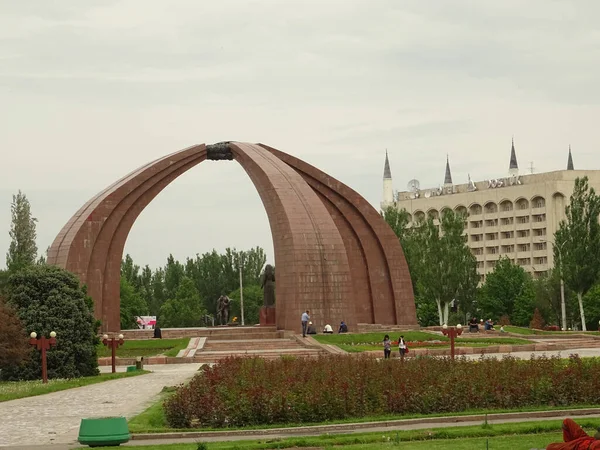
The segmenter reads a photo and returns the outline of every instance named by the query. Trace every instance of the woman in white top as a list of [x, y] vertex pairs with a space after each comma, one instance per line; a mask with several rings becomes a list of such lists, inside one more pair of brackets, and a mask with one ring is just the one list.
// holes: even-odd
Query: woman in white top
[[407, 350], [407, 346], [405, 340], [404, 341], [404, 336], [400, 336], [399, 341], [398, 339], [398, 344], [400, 356], [402, 358], [404, 358], [405, 355]]
[[332, 334], [333, 332], [333, 330], [330, 324], [326, 324], [324, 328], [323, 332], [327, 334]]

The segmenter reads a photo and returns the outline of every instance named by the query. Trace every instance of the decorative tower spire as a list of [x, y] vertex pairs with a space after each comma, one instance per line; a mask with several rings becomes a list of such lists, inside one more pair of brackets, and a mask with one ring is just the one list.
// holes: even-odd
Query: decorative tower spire
[[513, 136], [512, 143], [510, 160], [509, 169], [509, 174], [512, 176], [518, 176], [518, 171], [519, 173], [514, 143], [514, 138]]
[[453, 184], [452, 179], [449, 162], [449, 157], [447, 154], [447, 161], [446, 165], [445, 176], [444, 185], [446, 186], [450, 186]]
[[569, 150], [568, 159], [567, 170], [574, 170], [574, 166], [572, 156], [571, 150], [571, 146], [569, 144]]
[[394, 200], [393, 188], [391, 171], [389, 161], [387, 149], [385, 159], [383, 179], [383, 200], [381, 205], [383, 209], [390, 206], [393, 206]]
[[386, 179], [390, 179], [392, 178], [390, 166], [389, 162], [387, 148], [386, 150], [386, 154], [384, 167], [384, 171], [383, 178]]

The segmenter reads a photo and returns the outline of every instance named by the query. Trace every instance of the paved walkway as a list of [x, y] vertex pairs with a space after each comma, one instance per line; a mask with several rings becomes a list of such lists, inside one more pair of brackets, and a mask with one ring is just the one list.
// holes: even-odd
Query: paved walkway
[[[148, 445], [163, 445], [181, 443], [194, 444], [200, 442], [217, 442], [249, 440], [272, 440], [303, 436], [319, 436], [325, 434], [345, 434], [377, 432], [385, 434], [397, 431], [469, 426], [481, 426], [485, 416], [459, 416], [422, 419], [410, 419], [388, 422], [333, 425], [321, 427], [304, 427], [264, 430], [251, 430], [247, 431], [214, 433], [216, 432], [197, 433], [192, 437], [173, 437], [160, 439], [134, 440], [122, 445], [122, 447], [134, 447]], [[536, 417], [536, 413], [517, 413], [501, 415], [490, 415], [487, 422], [491, 424], [512, 423], [520, 423], [527, 421], [562, 420], [566, 417], [571, 417], [575, 420], [581, 419], [600, 418], [600, 414], [594, 413], [590, 410], [573, 410], [569, 411], [556, 411], [554, 416], [540, 411], [537, 415], [547, 415], [543, 417]], [[11, 450], [69, 450], [75, 448], [85, 448], [81, 446], [65, 445], [44, 445], [11, 447]], [[356, 429], [350, 429], [355, 425]]]
[[[60, 444], [72, 444], [63, 448], [73, 448], [77, 443], [78, 432], [81, 418], [116, 416], [124, 416], [128, 418], [138, 414], [148, 407], [165, 386], [177, 385], [192, 377], [199, 367], [199, 364], [146, 366], [152, 373], [140, 376], [109, 381], [92, 385], [39, 396], [9, 401], [0, 403], [0, 447], [17, 446], [24, 448], [33, 448], [37, 445]], [[103, 368], [103, 372], [110, 371], [109, 367]], [[60, 449], [55, 445], [50, 448]]]

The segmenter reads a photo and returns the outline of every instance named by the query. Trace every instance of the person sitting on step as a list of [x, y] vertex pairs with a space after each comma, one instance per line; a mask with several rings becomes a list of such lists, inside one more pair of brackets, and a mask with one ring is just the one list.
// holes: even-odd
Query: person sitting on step
[[330, 324], [326, 324], [323, 331], [324, 334], [333, 334], [333, 330]]
[[338, 332], [339, 333], [344, 333], [348, 332], [348, 328], [345, 322], [343, 321], [341, 321], [340, 326]]
[[307, 334], [310, 335], [315, 335], [317, 334], [316, 330], [311, 321], [309, 321], [307, 330]]

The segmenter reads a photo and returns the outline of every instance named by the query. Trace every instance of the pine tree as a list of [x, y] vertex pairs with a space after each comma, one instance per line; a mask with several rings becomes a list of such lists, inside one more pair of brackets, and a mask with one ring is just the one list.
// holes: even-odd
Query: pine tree
[[37, 219], [32, 217], [31, 212], [30, 203], [25, 195], [20, 190], [17, 195], [13, 195], [13, 200], [11, 206], [12, 219], [10, 231], [11, 242], [9, 248], [6, 259], [6, 264], [10, 272], [14, 272], [36, 263], [37, 254], [36, 235], [36, 225]]

